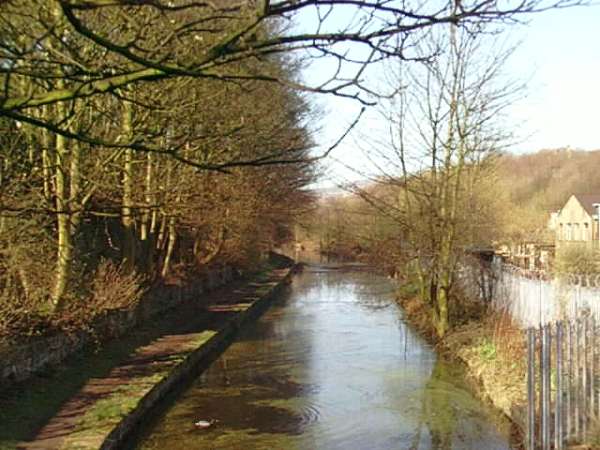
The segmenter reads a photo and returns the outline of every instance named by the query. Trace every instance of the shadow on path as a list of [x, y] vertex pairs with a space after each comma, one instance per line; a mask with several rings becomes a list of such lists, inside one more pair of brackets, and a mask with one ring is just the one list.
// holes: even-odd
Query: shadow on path
[[203, 331], [220, 329], [226, 321], [237, 314], [238, 310], [234, 305], [251, 299], [269, 279], [264, 275], [258, 282], [237, 281], [185, 303], [145, 324], [139, 326], [122, 337], [108, 343], [94, 353], [89, 349], [69, 358], [59, 367], [37, 375], [22, 383], [0, 393], [0, 449], [22, 448], [33, 449], [48, 449], [60, 447], [65, 437], [72, 432], [90, 406], [114, 393], [134, 379], [151, 376], [156, 372], [164, 373], [165, 365], [172, 366], [181, 361], [180, 355], [189, 349], [191, 337]]

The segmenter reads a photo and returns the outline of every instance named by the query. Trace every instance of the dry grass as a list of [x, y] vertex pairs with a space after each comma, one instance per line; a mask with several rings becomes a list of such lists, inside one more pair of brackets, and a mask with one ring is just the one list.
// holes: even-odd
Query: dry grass
[[415, 296], [402, 296], [398, 298], [398, 302], [402, 308], [406, 317], [408, 318], [410, 322], [418, 331], [421, 335], [431, 342], [437, 342], [437, 336], [435, 330], [432, 325], [431, 318], [431, 312], [425, 303]]
[[500, 312], [489, 315], [487, 321], [491, 323], [487, 326], [492, 329], [492, 340], [497, 347], [499, 355], [504, 359], [524, 363], [526, 360], [526, 349], [524, 332], [513, 320], [507, 312]]
[[526, 367], [524, 334], [510, 319], [506, 314], [491, 313], [484, 320], [467, 324], [451, 331], [443, 342], [443, 346], [468, 366], [470, 372], [482, 386], [484, 392], [494, 405], [510, 417], [519, 421], [515, 414], [515, 408], [520, 408], [526, 402], [526, 385], [525, 381]]
[[4, 289], [0, 294], [0, 342], [8, 344], [20, 341], [35, 336], [50, 334], [59, 330], [68, 332], [82, 330], [89, 330], [91, 324], [98, 317], [111, 310], [133, 308], [139, 301], [143, 293], [143, 278], [136, 273], [125, 273], [121, 267], [110, 261], [105, 260], [100, 263], [91, 280], [89, 290], [81, 293], [78, 297], [73, 294], [65, 300], [61, 307], [55, 308], [48, 299], [25, 295], [20, 291]]
[[429, 309], [415, 296], [398, 299], [409, 321], [427, 338], [436, 343], [438, 348], [447, 356], [461, 361], [467, 366], [469, 375], [476, 380], [481, 389], [482, 395], [488, 398], [494, 406], [502, 411], [517, 423], [521, 422], [521, 412], [526, 400], [526, 381], [525, 336], [508, 315], [488, 311], [480, 302], [463, 303], [461, 324], [452, 328], [442, 340], [437, 339], [430, 320]]
[[103, 260], [99, 265], [91, 282], [91, 289], [86, 298], [73, 299], [65, 303], [63, 307], [55, 311], [51, 319], [56, 328], [67, 330], [76, 330], [87, 329], [96, 318], [112, 310], [120, 310], [133, 308], [139, 301], [143, 293], [142, 285], [143, 281], [142, 277], [136, 273], [126, 273], [122, 267], [108, 260]]

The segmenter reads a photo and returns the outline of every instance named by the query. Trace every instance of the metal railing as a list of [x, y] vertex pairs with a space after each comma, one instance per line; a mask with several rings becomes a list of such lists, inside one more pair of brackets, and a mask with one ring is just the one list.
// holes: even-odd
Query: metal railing
[[527, 330], [527, 433], [526, 442], [528, 450], [564, 449], [567, 444], [580, 443], [588, 437], [590, 422], [600, 417], [600, 393], [598, 389], [598, 353], [596, 349], [597, 334], [600, 330], [593, 315], [587, 314], [575, 319], [546, 324], [536, 328], [532, 327]]
[[554, 279], [542, 272], [529, 271], [505, 264], [491, 266], [486, 269], [465, 266], [458, 280], [469, 296], [482, 299], [490, 303], [495, 310], [505, 312], [524, 328], [535, 327], [560, 320], [571, 320], [579, 316], [582, 311], [589, 311], [600, 323], [600, 276], [571, 276], [560, 279]]

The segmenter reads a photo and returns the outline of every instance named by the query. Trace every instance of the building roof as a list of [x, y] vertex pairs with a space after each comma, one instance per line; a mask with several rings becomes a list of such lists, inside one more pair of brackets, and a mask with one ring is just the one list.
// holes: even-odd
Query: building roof
[[592, 205], [596, 204], [600, 204], [600, 194], [573, 194], [589, 215], [593, 217], [597, 213], [596, 208]]

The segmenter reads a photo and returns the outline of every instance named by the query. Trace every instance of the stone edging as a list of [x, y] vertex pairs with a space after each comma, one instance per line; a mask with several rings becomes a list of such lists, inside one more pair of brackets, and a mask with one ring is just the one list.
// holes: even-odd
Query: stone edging
[[234, 337], [243, 325], [258, 317], [264, 312], [276, 295], [282, 291], [285, 285], [291, 281], [291, 276], [299, 270], [300, 265], [293, 265], [278, 282], [274, 283], [269, 291], [251, 303], [246, 309], [241, 311], [221, 328], [218, 332], [199, 347], [190, 353], [182, 362], [178, 364], [161, 380], [150, 389], [139, 401], [132, 411], [127, 414], [109, 433], [104, 440], [100, 448], [102, 450], [115, 450], [121, 448], [135, 432], [142, 421], [167, 394], [177, 385], [195, 374], [195, 370], [215, 351], [226, 348], [226, 344]]
[[56, 366], [68, 357], [81, 350], [99, 336], [104, 336], [106, 340], [117, 338], [133, 328], [138, 324], [183, 303], [189, 299], [210, 291], [226, 284], [234, 279], [234, 271], [230, 266], [208, 272], [205, 276], [183, 285], [156, 285], [147, 290], [138, 304], [132, 309], [119, 309], [109, 310], [92, 322], [90, 331], [81, 330], [73, 333], [63, 332], [34, 339], [28, 342], [0, 349], [0, 389], [5, 389], [16, 383], [25, 381], [33, 374], [47, 367]]

